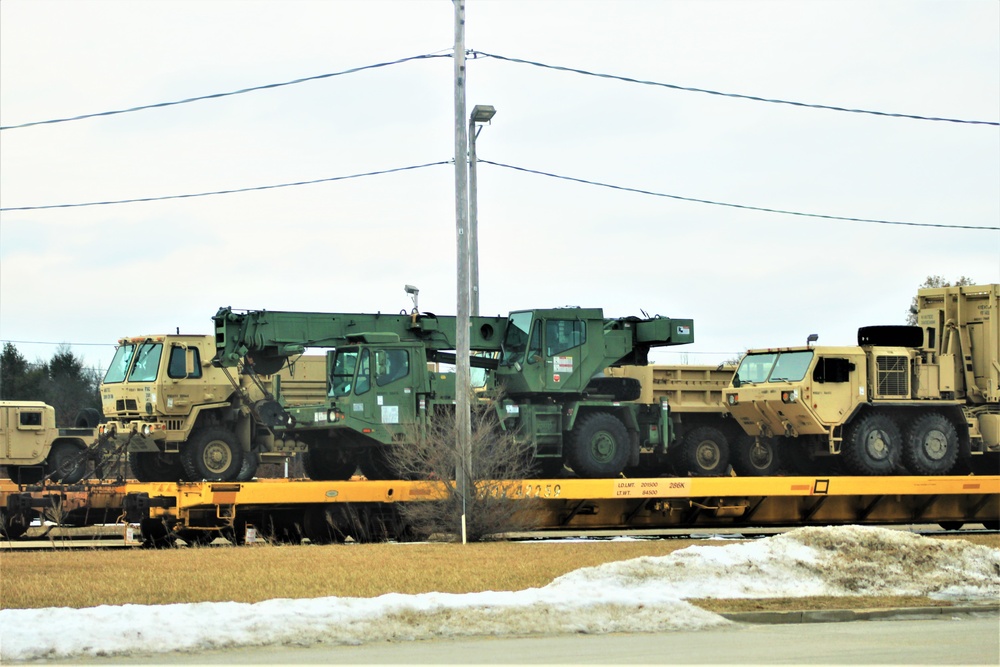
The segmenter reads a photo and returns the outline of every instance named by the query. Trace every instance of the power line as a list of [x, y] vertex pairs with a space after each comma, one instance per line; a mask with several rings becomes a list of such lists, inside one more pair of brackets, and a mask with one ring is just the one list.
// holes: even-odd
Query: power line
[[[526, 173], [616, 190], [689, 202], [786, 215], [855, 222], [934, 228], [1000, 231], [1000, 227], [922, 223], [862, 218], [803, 212], [704, 199], [658, 192], [568, 176], [486, 160], [480, 158], [478, 162]], [[108, 205], [159, 201], [258, 191], [338, 181], [370, 176], [382, 175], [431, 167], [452, 164], [453, 160], [443, 160], [435, 162], [350, 175], [295, 182], [208, 192], [118, 200], [19, 207], [0, 208], [0, 212], [24, 211]]]
[[477, 51], [469, 51], [473, 58], [480, 56], [514, 63], [530, 65], [537, 67], [645, 85], [661, 87], [688, 92], [692, 92], [776, 104], [781, 104], [807, 108], [908, 119], [979, 125], [1000, 126], [1000, 122], [991, 121], [969, 120], [877, 111], [818, 104], [740, 94], [638, 79], [562, 66], [551, 65], [534, 61], [503, 56]]
[[630, 192], [690, 202], [772, 213], [835, 220], [893, 225], [955, 229], [966, 229], [996, 231], [1000, 231], [1000, 227], [988, 227], [907, 222], [860, 218], [820, 214], [786, 210], [716, 201], [663, 193], [640, 189], [598, 182], [580, 178], [572, 177], [480, 159], [479, 162], [522, 172], [590, 185]]
[[32, 206], [0, 208], [0, 212], [37, 210], [112, 205], [131, 203], [160, 201], [176, 199], [192, 198], [257, 191], [316, 184], [400, 172], [453, 163], [451, 159], [436, 162], [342, 176], [331, 177], [311, 180], [207, 192], [117, 200]]
[[0, 131], [5, 130], [17, 129], [46, 124], [53, 124], [80, 120], [104, 116], [108, 116], [190, 103], [204, 100], [213, 99], [288, 86], [389, 66], [417, 60], [446, 57], [451, 57], [451, 54], [424, 54], [335, 72], [306, 77], [284, 82], [266, 84], [227, 92], [211, 94], [178, 100], [138, 106], [129, 108], [47, 120], [29, 122], [10, 126], [0, 126]]
[[22, 344], [41, 345], [53, 345], [58, 346], [62, 345], [71, 346], [108, 346], [117, 347], [117, 342], [113, 343], [91, 343], [69, 342], [30, 341], [24, 341], [4, 339], [0, 339], [0, 343]]

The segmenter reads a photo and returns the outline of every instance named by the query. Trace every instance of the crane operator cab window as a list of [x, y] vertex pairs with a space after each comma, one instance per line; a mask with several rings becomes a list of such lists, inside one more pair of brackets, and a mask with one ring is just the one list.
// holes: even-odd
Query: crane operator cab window
[[345, 396], [350, 394], [361, 395], [370, 390], [371, 385], [369, 372], [370, 364], [370, 351], [366, 348], [343, 348], [336, 351], [329, 383], [330, 388], [328, 395], [332, 397]]
[[546, 325], [546, 356], [551, 357], [581, 345], [586, 341], [586, 330], [584, 322], [577, 320], [547, 320]]
[[376, 382], [378, 386], [385, 386], [409, 375], [409, 356], [407, 350], [397, 349], [379, 349], [374, 352], [375, 356]]

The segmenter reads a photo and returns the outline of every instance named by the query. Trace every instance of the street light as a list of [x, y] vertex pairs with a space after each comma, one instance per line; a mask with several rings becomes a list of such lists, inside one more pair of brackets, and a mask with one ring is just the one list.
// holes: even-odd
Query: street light
[[494, 107], [490, 105], [475, 105], [470, 116], [469, 125], [469, 160], [470, 164], [469, 181], [469, 253], [471, 293], [471, 316], [479, 316], [479, 281], [478, 258], [478, 223], [476, 139], [481, 128], [476, 126], [490, 122], [496, 112]]

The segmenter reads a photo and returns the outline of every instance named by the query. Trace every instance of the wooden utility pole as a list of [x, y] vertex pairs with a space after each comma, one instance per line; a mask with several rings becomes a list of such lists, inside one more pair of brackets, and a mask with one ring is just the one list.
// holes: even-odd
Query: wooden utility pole
[[470, 363], [470, 301], [468, 187], [468, 141], [466, 117], [465, 7], [463, 0], [453, 0], [455, 11], [454, 77], [455, 81], [455, 172], [457, 251], [457, 308], [456, 331], [456, 486], [462, 502], [462, 510], [460, 530], [463, 544], [466, 543], [467, 510], [471, 489], [469, 475], [471, 468]]

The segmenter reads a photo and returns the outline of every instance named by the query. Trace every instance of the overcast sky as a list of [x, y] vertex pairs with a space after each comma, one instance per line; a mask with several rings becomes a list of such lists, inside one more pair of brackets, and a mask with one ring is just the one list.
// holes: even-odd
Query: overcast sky
[[[930, 274], [1000, 283], [1000, 129], [995, 125], [927, 121], [781, 105], [646, 85], [481, 57], [468, 62], [468, 105], [493, 104], [498, 113], [476, 142], [482, 160], [661, 194], [822, 215], [935, 225], [991, 227], [983, 230], [844, 221], [731, 208], [593, 186], [487, 164], [478, 166], [482, 314], [567, 305], [604, 308], [608, 316], [651, 314], [694, 318], [696, 343], [653, 358], [664, 362], [717, 363], [750, 347], [800, 344], [813, 332], [826, 344], [852, 344], [861, 325], [901, 323], [917, 286]], [[0, 213], [0, 340], [13, 341], [29, 360], [48, 357], [65, 342], [92, 367], [105, 367], [118, 337], [163, 332], [211, 333], [211, 317], [219, 307], [390, 313], [410, 307], [403, 284], [419, 286], [422, 311], [456, 313], [455, 167], [444, 164], [392, 174], [243, 193], [152, 202]], [[485, 53], [645, 81], [839, 107], [997, 123], [1000, 118], [1000, 4], [991, 0], [843, 2], [466, 0], [466, 47]], [[0, 207], [9, 208], [179, 195], [315, 180], [451, 160], [455, 156], [453, 61], [448, 57], [419, 60], [272, 89], [143, 111], [0, 132]], [[454, 8], [448, 0], [360, 2], [5, 0], [0, 5], [0, 123], [5, 126], [178, 100], [351, 69], [426, 54], [450, 54], [454, 44]]]

